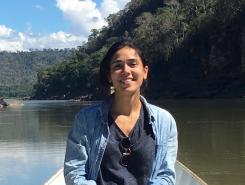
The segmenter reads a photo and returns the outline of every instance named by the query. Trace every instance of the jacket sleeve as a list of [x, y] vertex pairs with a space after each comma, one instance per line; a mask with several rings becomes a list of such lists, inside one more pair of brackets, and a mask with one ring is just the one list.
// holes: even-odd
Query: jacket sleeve
[[68, 134], [66, 150], [64, 165], [64, 174], [66, 185], [96, 185], [96, 181], [87, 179], [89, 169], [88, 160], [88, 154], [89, 146], [88, 135], [84, 114], [80, 113], [76, 115], [73, 125]]
[[165, 185], [174, 185], [176, 181], [176, 177], [175, 166], [177, 155], [178, 146], [177, 131], [176, 123], [173, 117], [171, 115], [171, 120], [170, 133], [168, 138], [167, 145], [166, 159], [164, 163], [165, 169], [167, 169], [165, 175], [165, 177], [163, 173], [163, 179], [165, 179], [166, 183], [162, 183]]
[[[161, 163], [156, 176], [153, 181], [153, 182], [149, 183], [152, 185], [175, 185], [176, 180], [175, 165], [176, 160], [177, 156], [178, 143], [177, 134], [177, 130], [176, 123], [173, 117], [170, 114], [170, 123], [169, 132], [166, 145], [164, 145], [165, 147], [159, 148], [160, 152], [162, 156], [161, 159]], [[164, 148], [166, 147], [166, 152], [162, 152], [165, 150]]]

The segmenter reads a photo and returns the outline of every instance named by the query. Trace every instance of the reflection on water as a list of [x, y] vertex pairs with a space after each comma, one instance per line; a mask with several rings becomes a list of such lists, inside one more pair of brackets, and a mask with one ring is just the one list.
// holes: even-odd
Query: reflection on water
[[[160, 102], [154, 102], [172, 113], [176, 119], [178, 125], [179, 137], [179, 148], [178, 159], [204, 179], [211, 185], [242, 185], [245, 181], [244, 171], [245, 167], [245, 100], [168, 100]], [[56, 171], [62, 166], [64, 157], [66, 135], [75, 114], [83, 105], [78, 102], [56, 101], [27, 101], [23, 107], [14, 108], [0, 109], [0, 172], [0, 185], [41, 185]]]
[[211, 185], [245, 185], [245, 104], [245, 100], [237, 99], [233, 100], [191, 100], [165, 101], [164, 103], [160, 103], [163, 107], [167, 107], [174, 115], [178, 124], [179, 136], [179, 148], [178, 159], [181, 161], [200, 176]]
[[81, 108], [80, 104], [70, 102], [54, 101], [30, 101], [25, 103], [24, 107], [1, 109], [0, 112], [0, 158], [1, 163], [0, 168], [0, 185], [34, 185], [42, 184], [57, 170], [61, 167], [64, 159], [65, 146], [65, 142], [67, 131], [71, 124], [74, 114]]

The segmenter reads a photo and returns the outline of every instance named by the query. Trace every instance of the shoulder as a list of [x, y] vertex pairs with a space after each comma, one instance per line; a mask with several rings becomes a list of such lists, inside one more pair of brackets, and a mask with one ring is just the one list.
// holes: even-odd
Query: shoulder
[[142, 96], [141, 95], [141, 99], [143, 103], [148, 111], [149, 117], [150, 115], [150, 120], [157, 125], [161, 127], [165, 127], [172, 124], [176, 124], [174, 119], [172, 115], [166, 110], [158, 106], [154, 105], [150, 103]]
[[99, 111], [101, 106], [101, 102], [97, 102], [99, 103], [95, 103], [82, 108], [80, 110], [76, 115], [78, 117], [80, 117], [87, 116], [95, 114]]
[[155, 118], [162, 118], [171, 119], [173, 118], [171, 114], [166, 110], [158, 106], [154, 105], [150, 103], [142, 96], [141, 95], [141, 99], [143, 103], [148, 111], [149, 114]]
[[175, 120], [171, 114], [166, 110], [157, 106], [150, 104], [149, 105], [149, 109], [153, 126], [153, 127], [155, 130], [156, 136], [158, 139], [158, 144], [165, 143], [168, 141], [168, 138], [173, 138], [177, 136], [177, 126]]
[[99, 122], [98, 115], [100, 104], [101, 103], [96, 103], [82, 108], [75, 116], [73, 123], [70, 129], [69, 135], [72, 135], [72, 137], [79, 138], [83, 136], [90, 135], [91, 135], [92, 137], [94, 128], [96, 128], [96, 124]]
[[148, 107], [152, 116], [159, 119], [159, 118], [164, 119], [174, 119], [171, 113], [164, 109], [158, 106], [148, 103]]
[[174, 118], [171, 113], [164, 109], [155, 105], [149, 104], [148, 105], [149, 113], [151, 117], [151, 120], [153, 124], [158, 131], [161, 130], [161, 132], [169, 132], [174, 129], [175, 131], [176, 129], [176, 122]]
[[101, 103], [99, 102], [100, 103], [95, 103], [82, 108], [75, 116], [75, 124], [80, 125], [80, 127], [88, 127], [93, 126], [93, 123], [94, 125], [96, 121], [97, 122], [101, 107]]

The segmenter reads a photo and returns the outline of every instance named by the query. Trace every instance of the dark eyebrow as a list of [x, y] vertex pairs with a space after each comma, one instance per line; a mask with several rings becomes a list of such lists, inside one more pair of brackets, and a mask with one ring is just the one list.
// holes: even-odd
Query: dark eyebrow
[[118, 60], [114, 60], [110, 63], [112, 64], [122, 62], [122, 60], [116, 59]]
[[133, 58], [126, 60], [131, 62], [132, 61], [136, 61], [138, 59], [134, 58]]
[[[114, 59], [116, 60], [112, 60], [111, 63], [112, 64], [123, 62], [123, 60], [119, 59]], [[127, 62], [133, 62], [137, 60], [137, 58], [131, 58], [127, 59]]]

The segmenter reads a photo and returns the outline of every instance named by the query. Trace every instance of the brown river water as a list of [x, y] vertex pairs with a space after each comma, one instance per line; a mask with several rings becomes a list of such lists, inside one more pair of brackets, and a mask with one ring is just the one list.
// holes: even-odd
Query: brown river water
[[[245, 99], [219, 99], [215, 100], [197, 99], [192, 100], [186, 99], [184, 100], [173, 100], [149, 101], [168, 110], [175, 118], [178, 126], [179, 138], [179, 144], [178, 159], [184, 164], [198, 175], [210, 185], [245, 185]], [[41, 185], [60, 168], [63, 164], [65, 149], [65, 143], [67, 132], [71, 125], [74, 115], [81, 107], [89, 105], [88, 103], [82, 104], [81, 102], [63, 101], [24, 101], [24, 106], [15, 106], [0, 110], [0, 185]]]

